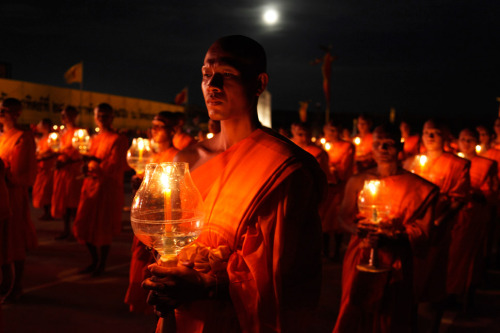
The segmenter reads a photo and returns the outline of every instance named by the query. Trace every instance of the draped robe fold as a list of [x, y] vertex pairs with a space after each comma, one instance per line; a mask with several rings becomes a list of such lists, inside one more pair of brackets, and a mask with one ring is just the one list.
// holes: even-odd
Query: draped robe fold
[[203, 197], [207, 214], [204, 229], [195, 244], [214, 250], [226, 249], [223, 253], [228, 253], [225, 270], [229, 279], [230, 300], [201, 300], [187, 304], [176, 310], [177, 328], [179, 332], [223, 332], [242, 331], [249, 332], [280, 331], [306, 331], [320, 293], [321, 265], [320, 251], [321, 227], [318, 212], [318, 205], [326, 185], [326, 179], [314, 158], [282, 137], [267, 129], [258, 129], [249, 136], [194, 170], [192, 176]]
[[[32, 194], [32, 200], [34, 208], [42, 208], [47, 205], [51, 204], [53, 189], [54, 170], [57, 156], [53, 155], [53, 156], [37, 161], [37, 173], [35, 181], [33, 185]], [[40, 138], [36, 144], [38, 154], [52, 153], [47, 141], [49, 135], [45, 135]]]

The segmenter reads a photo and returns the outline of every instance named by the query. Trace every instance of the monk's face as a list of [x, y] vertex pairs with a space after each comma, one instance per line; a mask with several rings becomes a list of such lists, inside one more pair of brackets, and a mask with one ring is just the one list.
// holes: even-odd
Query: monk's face
[[243, 64], [243, 60], [240, 59], [231, 52], [226, 50], [217, 42], [211, 46], [206, 55], [202, 69], [202, 82], [201, 86], [210, 118], [216, 120], [236, 119], [247, 116], [255, 111], [258, 96], [265, 88], [261, 81], [261, 75], [267, 78], [267, 74], [261, 73], [258, 77], [251, 75]]
[[444, 141], [442, 131], [433, 124], [435, 123], [427, 121], [424, 125], [422, 137], [423, 144], [428, 151], [442, 151], [444, 147]]
[[383, 131], [375, 131], [373, 134], [373, 143], [372, 141], [373, 157], [377, 164], [386, 163], [396, 163], [398, 160], [398, 151], [397, 144], [388, 134]]
[[362, 117], [358, 117], [357, 126], [358, 130], [360, 134], [366, 134], [370, 132], [370, 128], [371, 124], [368, 120]]
[[94, 119], [96, 124], [99, 128], [106, 129], [110, 129], [113, 121], [113, 116], [112, 112], [106, 111], [103, 110], [98, 107], [97, 106], [94, 110]]
[[329, 142], [335, 142], [339, 140], [340, 138], [340, 133], [338, 128], [334, 126], [328, 124], [326, 125], [325, 125], [323, 129], [325, 137], [325, 139]]
[[63, 110], [62, 112], [61, 110], [61, 122], [65, 125], [71, 124], [75, 124], [75, 122], [77, 115], [66, 111], [67, 110]]
[[15, 124], [18, 116], [19, 115], [19, 111], [12, 107], [4, 106], [4, 105], [3, 101], [0, 105], [0, 122], [1, 124], [10, 125]]
[[460, 151], [467, 155], [471, 155], [475, 154], [475, 148], [478, 143], [476, 138], [473, 134], [466, 130], [464, 130], [460, 132], [460, 133], [458, 141], [458, 146]]
[[490, 134], [489, 134], [488, 130], [481, 126], [478, 126], [476, 130], [478, 131], [479, 135], [479, 140], [481, 145], [487, 146], [490, 144], [491, 138]]
[[306, 145], [308, 141], [308, 134], [306, 130], [305, 130], [301, 127], [293, 125], [291, 128], [292, 137], [292, 141], [298, 145], [300, 146], [302, 145]]
[[500, 138], [500, 118], [497, 118], [495, 121], [494, 126], [494, 130], [498, 138], [499, 136]]
[[152, 137], [155, 142], [158, 143], [162, 143], [167, 142], [172, 140], [175, 132], [175, 127], [173, 123], [165, 123], [160, 121], [154, 120], [153, 119], [151, 130]]

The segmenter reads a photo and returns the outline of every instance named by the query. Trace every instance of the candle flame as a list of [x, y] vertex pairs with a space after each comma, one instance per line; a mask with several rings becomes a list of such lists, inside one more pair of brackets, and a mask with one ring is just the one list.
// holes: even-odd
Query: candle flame
[[477, 154], [479, 154], [482, 150], [482, 149], [481, 145], [476, 145], [475, 149]]
[[368, 188], [372, 195], [376, 195], [378, 191], [380, 185], [380, 181], [376, 180], [371, 180], [373, 181], [368, 182]]
[[325, 138], [321, 138], [320, 141], [322, 145], [325, 145], [326, 141], [326, 139]]
[[405, 138], [402, 137], [400, 141], [402, 143], [406, 142], [405, 141]]
[[458, 152], [457, 155], [462, 158], [465, 158], [465, 154], [462, 152]]
[[332, 150], [331, 149], [331, 144], [327, 142], [324, 146], [326, 151]]
[[354, 140], [353, 139], [355, 145], [360, 145], [361, 141], [361, 138], [359, 137], [355, 137]]
[[214, 134], [212, 133], [207, 133], [206, 137], [208, 138], [206, 139], [210, 139], [214, 137]]
[[143, 151], [145, 146], [144, 140], [142, 138], [138, 138], [137, 143], [137, 144], [139, 151]]
[[427, 162], [427, 156], [423, 155], [422, 154], [419, 158], [419, 162], [421, 166], [425, 166], [425, 165]]
[[51, 132], [49, 136], [50, 140], [55, 141], [58, 139], [58, 134], [54, 132]]

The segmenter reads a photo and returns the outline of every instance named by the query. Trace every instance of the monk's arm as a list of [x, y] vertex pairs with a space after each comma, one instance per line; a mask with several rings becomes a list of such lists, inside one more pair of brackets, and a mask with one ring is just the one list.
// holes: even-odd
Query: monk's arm
[[35, 150], [36, 152], [35, 144], [31, 136], [24, 133], [17, 143], [12, 153], [11, 165], [7, 173], [7, 178], [12, 184], [24, 186], [30, 186], [33, 184], [36, 174], [36, 164]]

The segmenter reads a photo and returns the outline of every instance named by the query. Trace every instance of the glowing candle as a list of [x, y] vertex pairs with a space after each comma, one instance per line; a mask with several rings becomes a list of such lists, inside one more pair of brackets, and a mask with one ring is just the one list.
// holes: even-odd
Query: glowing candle
[[457, 155], [462, 158], [465, 158], [465, 154], [462, 152], [458, 152]]
[[427, 161], [427, 156], [423, 155], [419, 155], [421, 156], [418, 156], [420, 166], [423, 167], [426, 165]]
[[321, 138], [320, 141], [322, 145], [325, 145], [326, 141], [326, 139], [325, 138]]
[[214, 137], [214, 134], [212, 133], [207, 133], [206, 137], [208, 138], [206, 139], [210, 139]]
[[139, 152], [139, 162], [142, 162], [144, 146], [144, 142], [142, 138], [139, 138], [137, 142], [137, 144]]
[[355, 145], [358, 146], [359, 146], [361, 142], [361, 138], [359, 137], [355, 137], [353, 140]]
[[476, 145], [475, 149], [477, 154], [480, 154], [482, 150], [482, 149], [481, 145]]
[[170, 187], [170, 181], [169, 174], [170, 176], [171, 167], [167, 166], [166, 170], [164, 172], [161, 177], [162, 184], [164, 189], [164, 219], [167, 221], [172, 219], [171, 195], [172, 190]]
[[324, 147], [326, 151], [330, 151], [331, 149], [332, 148], [330, 143], [328, 142], [327, 141], [324, 145]]
[[404, 143], [405, 142], [405, 138], [402, 137], [400, 140], [401, 143]]

